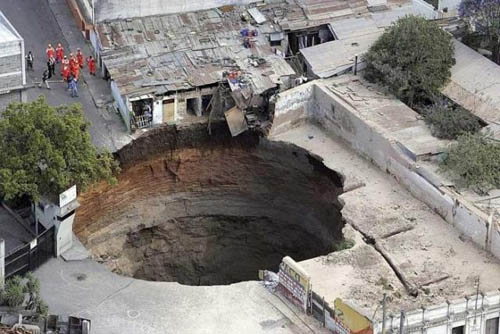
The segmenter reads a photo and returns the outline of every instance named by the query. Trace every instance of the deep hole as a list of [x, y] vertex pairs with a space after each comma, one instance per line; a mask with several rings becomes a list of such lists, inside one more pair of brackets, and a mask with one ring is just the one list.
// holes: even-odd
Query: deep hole
[[329, 169], [316, 157], [293, 145], [271, 142], [249, 133], [233, 138], [229, 136], [225, 125], [216, 124], [211, 136], [206, 135], [206, 127], [195, 127], [180, 129], [170, 127], [154, 130], [117, 154], [123, 163], [123, 169], [118, 185], [112, 187], [104, 185], [89, 191], [80, 198], [81, 206], [74, 228], [95, 257], [107, 264], [110, 269], [121, 274], [154, 281], [176, 281], [183, 284], [198, 285], [228, 284], [241, 281], [257, 279], [259, 269], [277, 270], [282, 258], [287, 255], [299, 261], [326, 254], [334, 250], [334, 245], [341, 241], [343, 223], [338, 196], [342, 191], [342, 180], [339, 174]]

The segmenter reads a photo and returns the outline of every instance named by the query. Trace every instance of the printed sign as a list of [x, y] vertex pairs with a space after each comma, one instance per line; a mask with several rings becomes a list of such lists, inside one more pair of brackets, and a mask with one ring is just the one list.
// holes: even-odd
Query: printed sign
[[[345, 303], [338, 297], [334, 302], [335, 308], [335, 322], [343, 327], [344, 329], [348, 329], [348, 333], [355, 334], [373, 334], [373, 326], [371, 321], [366, 317], [358, 312], [352, 307]], [[339, 328], [339, 332], [337, 333], [345, 334], [345, 331]]]
[[77, 192], [76, 185], [73, 186], [65, 191], [59, 195], [59, 205], [61, 208], [63, 207], [77, 198]]
[[291, 258], [287, 256], [283, 259], [279, 269], [279, 284], [278, 289], [285, 297], [298, 306], [305, 312], [307, 311], [308, 298], [311, 288], [310, 277], [299, 264], [298, 264]]

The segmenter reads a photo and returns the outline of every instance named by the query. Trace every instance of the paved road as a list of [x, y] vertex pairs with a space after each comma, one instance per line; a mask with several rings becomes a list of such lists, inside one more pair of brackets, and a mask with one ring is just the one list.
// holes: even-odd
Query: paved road
[[[35, 56], [34, 71], [27, 74], [27, 84], [39, 81], [45, 67], [45, 51], [49, 42], [54, 46], [58, 43], [62, 43], [66, 51], [71, 49], [76, 51], [77, 46], [81, 48], [89, 54], [90, 50], [82, 35], [78, 30], [67, 6], [65, 0], [13, 0], [0, 0], [0, 9], [24, 38], [26, 52], [31, 50]], [[94, 97], [83, 80], [79, 83], [79, 98], [71, 98], [66, 90], [66, 85], [62, 83], [51, 83], [51, 90], [34, 87], [26, 91], [28, 101], [35, 99], [41, 94], [45, 95], [49, 103], [54, 106], [76, 102], [81, 103], [87, 120], [91, 123], [90, 132], [94, 144], [99, 147], [114, 151], [129, 142], [131, 138], [126, 132], [125, 126], [118, 115], [103, 108], [96, 108], [96, 102], [103, 105], [103, 101], [110, 100], [110, 91], [106, 82], [99, 78], [90, 78], [86, 74], [85, 81], [94, 88]], [[61, 80], [59, 65], [56, 69], [56, 77], [50, 80]], [[60, 27], [65, 28], [63, 33]]]
[[235, 333], [264, 334], [268, 333], [279, 334], [318, 334], [327, 332], [313, 319], [304, 315], [269, 292], [258, 281], [244, 282], [227, 286], [194, 287], [167, 282], [151, 282], [123, 277], [110, 272], [104, 266], [89, 260], [66, 262], [60, 259], [52, 259], [37, 270], [34, 274], [41, 280], [41, 296], [48, 303], [51, 313], [81, 316], [92, 320], [92, 334], [146, 333], [150, 334], [205, 333], [231, 334]]

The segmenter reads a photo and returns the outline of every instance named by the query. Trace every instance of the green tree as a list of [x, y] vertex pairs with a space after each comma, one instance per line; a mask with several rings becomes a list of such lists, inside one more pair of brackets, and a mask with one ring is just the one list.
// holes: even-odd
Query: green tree
[[365, 76], [369, 81], [381, 83], [386, 86], [399, 98], [410, 106], [428, 100], [431, 96], [438, 95], [440, 89], [447, 81], [451, 75], [450, 68], [455, 64], [453, 44], [451, 36], [439, 28], [437, 24], [415, 16], [407, 16], [395, 22], [371, 47], [364, 57], [366, 64]]
[[0, 119], [0, 198], [7, 200], [19, 198], [25, 195], [36, 201], [42, 194], [57, 194], [74, 184], [80, 189], [84, 189], [88, 185], [102, 179], [114, 182], [113, 174], [119, 170], [118, 165], [109, 152], [97, 152], [96, 148], [92, 145], [88, 131], [88, 124], [85, 120], [80, 105], [76, 104], [54, 108], [47, 104], [46, 100], [42, 97], [30, 103], [11, 103]]
[[447, 150], [441, 164], [441, 169], [451, 176], [458, 185], [473, 189], [482, 193], [486, 193], [489, 189], [500, 187], [500, 145], [496, 142], [477, 134], [464, 133], [463, 135], [459, 136], [457, 142], [451, 145]]

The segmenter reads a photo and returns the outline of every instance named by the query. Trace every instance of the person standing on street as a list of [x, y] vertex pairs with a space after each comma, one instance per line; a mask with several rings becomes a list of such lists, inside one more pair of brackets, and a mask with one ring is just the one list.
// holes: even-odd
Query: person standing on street
[[27, 64], [27, 70], [29, 70], [33, 71], [33, 64], [34, 58], [31, 51], [29, 51], [27, 55], [25, 57]]
[[47, 60], [51, 59], [49, 58], [54, 58], [55, 56], [55, 51], [51, 44], [48, 44], [48, 46], [46, 50]]
[[42, 77], [42, 81], [40, 82], [38, 87], [40, 88], [42, 87], [42, 83], [44, 83], [47, 89], [50, 89], [49, 82], [48, 84], [48, 79], [50, 78], [48, 69], [47, 71], [46, 69], [43, 73]]
[[80, 48], [77, 49], [76, 58], [78, 62], [79, 67], [82, 68], [84, 67], [84, 58], [83, 53], [82, 53]]
[[54, 58], [53, 57], [49, 59], [49, 69], [50, 73], [49, 73], [51, 77], [54, 76], [55, 76], [55, 66], [56, 62]]
[[55, 51], [56, 51], [56, 62], [59, 63], [63, 60], [64, 56], [64, 50], [61, 44], [59, 43]]
[[70, 82], [70, 87], [71, 97], [78, 97], [77, 81], [76, 78], [73, 78]]
[[48, 78], [49, 80], [52, 76], [52, 72], [51, 65], [50, 57], [47, 61], [47, 66]]
[[91, 54], [87, 59], [87, 62], [89, 69], [90, 74], [95, 76], [96, 74], [95, 60], [93, 58]]

